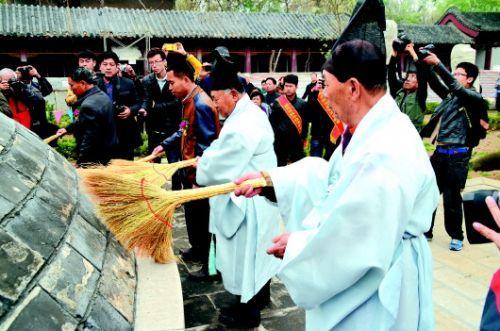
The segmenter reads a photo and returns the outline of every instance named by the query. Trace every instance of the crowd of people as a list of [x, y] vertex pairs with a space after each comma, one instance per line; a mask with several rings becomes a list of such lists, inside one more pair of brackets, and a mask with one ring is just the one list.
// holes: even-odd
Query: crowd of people
[[[77, 115], [73, 123], [56, 131], [58, 135], [73, 133], [77, 142], [77, 167], [96, 163], [107, 164], [112, 157], [133, 160], [135, 148], [141, 144], [141, 131], [147, 132], [149, 153], [164, 153], [169, 162], [198, 158], [198, 166], [180, 171], [171, 179], [174, 190], [191, 188], [264, 177], [269, 185], [263, 190], [243, 185], [234, 193], [188, 203], [184, 207], [190, 248], [181, 252], [182, 259], [201, 263], [201, 269], [189, 275], [192, 281], [215, 281], [221, 277], [226, 290], [235, 296], [233, 304], [220, 312], [219, 321], [230, 327], [252, 327], [260, 324], [260, 310], [270, 302], [270, 278], [278, 274], [287, 287], [293, 300], [307, 310], [306, 325], [311, 330], [331, 329], [348, 330], [364, 329], [368, 319], [372, 329], [432, 330], [433, 326], [430, 252], [425, 239], [431, 240], [439, 193], [443, 193], [446, 231], [451, 238], [450, 251], [462, 250], [462, 203], [460, 191], [464, 187], [471, 153], [487, 129], [486, 103], [473, 86], [479, 70], [473, 63], [459, 63], [451, 74], [434, 53], [419, 54], [410, 42], [401, 53], [395, 47], [388, 66], [380, 50], [368, 41], [354, 40], [340, 45], [325, 64], [321, 77], [314, 72], [302, 98], [297, 95], [298, 75], [289, 74], [279, 78], [267, 77], [258, 89], [245, 77], [240, 75], [227, 47], [217, 47], [212, 54], [212, 62], [202, 63], [178, 43], [175, 50], [152, 48], [146, 56], [151, 72], [140, 80], [130, 65], [122, 65], [116, 53], [106, 51], [99, 56], [88, 50], [78, 53], [78, 66], [68, 78], [69, 89], [66, 101]], [[43, 137], [53, 133], [45, 115], [45, 97], [53, 89], [32, 65], [14, 69], [0, 69], [1, 111]], [[443, 100], [427, 125], [423, 124], [428, 84]], [[338, 141], [332, 134], [334, 124], [318, 96], [326, 97], [336, 116], [346, 127]], [[420, 136], [429, 136], [438, 146], [429, 161]], [[209, 254], [211, 243], [216, 247], [216, 266], [220, 274], [209, 273]], [[411, 61], [403, 78], [399, 60], [403, 52]], [[281, 234], [279, 218], [284, 220], [286, 232]]]

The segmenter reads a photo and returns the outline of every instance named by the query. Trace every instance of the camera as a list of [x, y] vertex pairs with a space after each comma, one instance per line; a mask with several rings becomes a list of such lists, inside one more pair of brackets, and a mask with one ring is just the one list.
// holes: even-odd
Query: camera
[[433, 44], [429, 44], [421, 48], [416, 52], [419, 59], [420, 60], [421, 60], [428, 56], [434, 50], [435, 46]]
[[23, 80], [30, 80], [31, 78], [30, 71], [34, 68], [30, 65], [28, 65], [26, 66], [19, 67], [18, 66], [17, 71], [19, 71], [21, 75], [20, 79]]
[[115, 112], [116, 114], [120, 114], [121, 113], [125, 110], [126, 106], [122, 104], [115, 104], [114, 106]]
[[399, 53], [401, 53], [405, 51], [406, 46], [412, 42], [410, 38], [404, 33], [400, 33], [396, 39], [393, 42], [392, 46], [395, 51]]
[[16, 79], [16, 78], [12, 78], [8, 80], [8, 83], [11, 88], [14, 92], [19, 92], [23, 89], [24, 85], [24, 83], [19, 80]]

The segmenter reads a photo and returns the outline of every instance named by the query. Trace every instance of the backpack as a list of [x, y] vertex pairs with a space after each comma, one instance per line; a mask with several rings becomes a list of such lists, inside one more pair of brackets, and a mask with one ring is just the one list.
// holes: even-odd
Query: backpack
[[476, 105], [479, 107], [472, 111], [468, 111], [464, 106], [460, 110], [464, 112], [468, 125], [467, 132], [466, 145], [472, 148], [477, 146], [481, 140], [485, 138], [487, 131], [487, 127], [485, 127], [481, 124], [481, 120], [489, 124], [488, 113], [488, 105], [487, 101], [483, 99], [480, 105]]

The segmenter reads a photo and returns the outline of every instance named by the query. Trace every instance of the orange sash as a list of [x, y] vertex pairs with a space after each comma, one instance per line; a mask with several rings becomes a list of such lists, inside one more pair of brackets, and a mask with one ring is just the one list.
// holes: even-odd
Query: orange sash
[[329, 105], [327, 100], [325, 96], [324, 95], [322, 90], [320, 90], [318, 96], [318, 101], [321, 106], [330, 118], [334, 125], [331, 131], [330, 136], [330, 140], [332, 143], [336, 143], [337, 139], [341, 136], [344, 131], [343, 123], [339, 120], [336, 118], [335, 114]]
[[276, 99], [278, 103], [284, 111], [296, 128], [299, 134], [300, 137], [302, 133], [302, 120], [298, 112], [286, 97], [285, 95], [282, 95]]

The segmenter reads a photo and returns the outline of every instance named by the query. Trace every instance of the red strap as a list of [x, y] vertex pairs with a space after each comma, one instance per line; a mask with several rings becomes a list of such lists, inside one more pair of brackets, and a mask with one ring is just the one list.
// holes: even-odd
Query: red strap
[[149, 211], [152, 213], [155, 218], [163, 223], [170, 228], [172, 228], [173, 227], [170, 221], [167, 220], [161, 216], [156, 213], [153, 209], [148, 198], [146, 196], [144, 192], [144, 188], [145, 178], [142, 178], [141, 181], [140, 186], [141, 184], [141, 194], [142, 198], [146, 201]]

